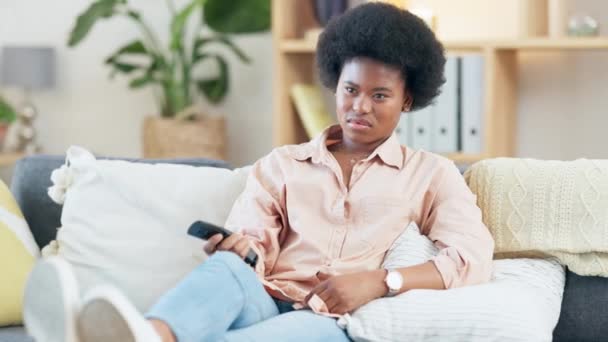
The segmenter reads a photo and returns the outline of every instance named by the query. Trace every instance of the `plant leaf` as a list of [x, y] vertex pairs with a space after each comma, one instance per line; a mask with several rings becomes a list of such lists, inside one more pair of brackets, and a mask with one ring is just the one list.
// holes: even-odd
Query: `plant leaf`
[[217, 55], [207, 55], [205, 56], [213, 58], [217, 61], [219, 68], [219, 76], [215, 78], [200, 80], [196, 82], [198, 87], [200, 91], [204, 93], [208, 100], [212, 103], [216, 104], [223, 100], [227, 93], [228, 89], [229, 81], [228, 66], [225, 60], [221, 56]]
[[218, 32], [227, 33], [249, 33], [267, 31], [270, 27], [270, 0], [207, 0], [203, 7], [203, 18], [209, 27]]
[[122, 55], [128, 54], [139, 55], [147, 55], [148, 51], [144, 45], [140, 40], [136, 40], [131, 42], [120, 48], [111, 55], [105, 59], [105, 63], [108, 64], [118, 59]]
[[177, 50], [181, 49], [184, 32], [187, 21], [190, 16], [194, 11], [198, 7], [202, 6], [206, 0], [195, 0], [188, 5], [184, 8], [176, 15], [174, 17], [171, 24], [171, 39], [170, 48], [173, 50]]
[[102, 18], [108, 18], [115, 14], [115, 7], [120, 4], [124, 4], [126, 0], [98, 0], [92, 4], [77, 18], [76, 23], [70, 34], [68, 42], [68, 46], [73, 47], [82, 41], [87, 35], [98, 20]]
[[150, 54], [144, 45], [140, 40], [135, 40], [123, 46], [116, 51], [105, 60], [105, 64], [109, 65], [113, 70], [110, 77], [113, 77], [117, 72], [128, 74], [139, 69], [146, 69], [143, 65], [124, 61], [120, 58], [128, 55], [145, 56], [151, 58], [152, 60], [151, 66], [157, 64], [155, 56]]
[[129, 84], [129, 87], [133, 89], [137, 89], [142, 87], [150, 83], [156, 82], [155, 81], [152, 75], [153, 74], [145, 73], [145, 74], [139, 77], [132, 79]]
[[130, 83], [129, 82], [129, 87], [133, 89], [137, 89], [142, 87], [150, 83], [163, 83], [156, 77], [156, 74], [159, 70], [160, 65], [158, 60], [153, 60], [151, 64], [147, 68], [144, 74], [136, 78], [132, 79]]
[[197, 56], [204, 55], [200, 50], [202, 47], [211, 42], [216, 42], [224, 44], [227, 47], [244, 63], [250, 63], [250, 58], [237, 46], [226, 36], [219, 35], [212, 37], [204, 38], [200, 37], [195, 40], [193, 51], [193, 59], [192, 57], [193, 64], [197, 62]]
[[129, 74], [136, 70], [145, 68], [142, 66], [137, 64], [127, 63], [122, 62], [114, 60], [108, 63], [111, 66], [112, 70], [110, 77], [112, 77], [117, 73]]
[[16, 112], [11, 105], [2, 98], [0, 96], [0, 122], [4, 122], [9, 123], [13, 122], [16, 118], [17, 115]]

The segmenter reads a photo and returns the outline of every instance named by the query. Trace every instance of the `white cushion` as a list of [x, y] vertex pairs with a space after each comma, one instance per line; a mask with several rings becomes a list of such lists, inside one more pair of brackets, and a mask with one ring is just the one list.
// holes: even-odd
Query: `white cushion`
[[202, 240], [187, 235], [187, 229], [192, 222], [200, 219], [219, 225], [224, 224], [233, 203], [244, 187], [249, 168], [233, 170], [210, 167], [196, 167], [184, 165], [134, 163], [114, 160], [96, 160], [92, 154], [82, 148], [72, 147], [67, 151], [67, 164], [53, 173], [54, 186], [48, 192], [58, 202], [64, 201], [61, 219], [62, 226], [58, 232], [55, 252], [69, 261], [73, 266], [83, 291], [101, 283], [111, 283], [123, 291], [139, 310], [146, 311], [165, 292], [205, 259]]
[[[558, 321], [565, 279], [564, 268], [554, 259], [505, 259], [494, 261], [493, 278], [490, 283], [447, 290], [412, 290], [393, 298], [382, 298], [371, 302], [339, 320], [339, 324], [346, 328], [351, 338], [357, 341], [512, 341], [552, 341], [552, 332]], [[385, 258], [384, 267], [404, 267], [428, 261], [437, 253], [437, 249], [427, 237], [420, 234], [417, 226], [413, 222], [395, 243]]]

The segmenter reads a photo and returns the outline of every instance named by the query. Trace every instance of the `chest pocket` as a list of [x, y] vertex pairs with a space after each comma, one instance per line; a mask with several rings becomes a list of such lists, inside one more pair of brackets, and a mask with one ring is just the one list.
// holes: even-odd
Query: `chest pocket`
[[411, 208], [403, 197], [389, 196], [376, 196], [362, 199], [357, 202], [352, 204], [351, 211], [352, 218], [350, 228], [344, 245], [343, 252], [345, 256], [359, 255], [372, 252], [386, 251], [396, 239], [405, 229], [408, 222], [410, 222], [413, 215]]

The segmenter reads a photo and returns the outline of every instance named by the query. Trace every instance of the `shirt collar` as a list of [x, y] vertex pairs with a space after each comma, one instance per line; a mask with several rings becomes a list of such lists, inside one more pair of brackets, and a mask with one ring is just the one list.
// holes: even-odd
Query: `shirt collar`
[[404, 160], [404, 152], [401, 146], [395, 133], [393, 132], [390, 137], [375, 150], [370, 157], [370, 158], [377, 154], [382, 160], [385, 164], [390, 165], [399, 169], [400, 170], [402, 169]]
[[[331, 155], [327, 147], [339, 142], [342, 140], [342, 128], [338, 125], [332, 125], [326, 129], [309, 142], [294, 146], [288, 150], [293, 159], [303, 161], [309, 159], [314, 163], [329, 163]], [[371, 160], [377, 156], [386, 164], [400, 169], [403, 167], [404, 153], [394, 131], [390, 137], [365, 159], [367, 161]]]

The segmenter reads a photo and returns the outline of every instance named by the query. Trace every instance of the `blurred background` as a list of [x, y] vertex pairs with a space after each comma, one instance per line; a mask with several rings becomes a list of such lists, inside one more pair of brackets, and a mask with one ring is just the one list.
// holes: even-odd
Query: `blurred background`
[[[221, 36], [212, 34], [223, 30], [221, 37], [229, 37], [230, 43], [209, 44], [203, 50], [200, 64], [190, 70], [193, 79], [190, 102], [171, 107], [162, 104], [162, 83], [155, 84], [144, 76], [163, 78], [152, 60], [133, 47], [131, 55], [125, 49], [122, 63], [142, 69], [103, 62], [121, 47], [145, 36], [127, 12], [134, 9], [155, 35], [168, 60], [181, 61], [178, 49], [170, 49], [180, 12], [194, 1], [178, 0], [145, 0], [111, 1], [105, 1], [72, 0], [66, 1], [0, 0], [0, 64], [5, 64], [0, 85], [0, 95], [16, 114], [4, 135], [3, 178], [10, 177], [11, 163], [23, 153], [63, 154], [70, 145], [81, 145], [100, 155], [129, 157], [160, 156], [208, 156], [225, 159], [235, 166], [250, 164], [279, 144], [302, 142], [302, 134], [286, 135], [281, 133], [303, 123], [284, 120], [281, 106], [297, 107], [289, 98], [290, 85], [310, 80], [311, 76], [291, 76], [293, 66], [300, 63], [314, 74], [309, 61], [314, 51], [315, 30], [299, 30], [295, 25], [321, 29], [324, 13], [318, 12], [343, 1], [285, 1], [280, 5], [270, 1], [224, 1], [226, 5], [213, 9], [219, 16], [201, 24], [202, 8], [197, 8], [187, 17], [180, 38], [189, 59], [195, 58], [192, 50], [198, 36], [203, 39]], [[608, 2], [603, 0], [512, 0], [411, 0], [392, 2], [424, 16], [444, 42], [472, 41], [476, 51], [483, 51], [486, 42], [517, 44], [514, 107], [513, 156], [549, 159], [608, 158], [608, 29]], [[174, 111], [164, 116], [171, 118], [178, 113], [188, 122], [221, 118], [221, 124], [210, 123], [172, 134], [179, 140], [170, 144], [182, 145], [203, 135], [208, 138], [183, 151], [154, 142], [144, 142], [144, 135], [153, 133], [156, 124], [143, 125], [147, 117], [159, 117], [166, 110]], [[259, 25], [245, 32], [232, 33], [237, 29], [221, 27], [231, 13], [254, 7]], [[98, 20], [75, 46], [67, 47], [79, 16], [97, 11]], [[291, 9], [302, 6], [310, 7], [311, 20], [290, 18]], [[520, 48], [530, 38], [536, 48]], [[560, 42], [557, 48], [538, 48], [553, 42]], [[264, 27], [265, 16], [272, 19], [272, 27]], [[129, 88], [137, 78], [143, 78], [136, 89]], [[454, 43], [455, 50], [463, 50], [464, 43]], [[349, 1], [345, 6], [355, 6], [364, 1]], [[179, 64], [173, 72], [184, 78]], [[35, 107], [34, 117], [29, 113], [27, 104]], [[570, 39], [583, 39], [584, 44], [578, 45]], [[221, 61], [208, 56], [221, 53]], [[494, 94], [494, 99], [500, 106], [500, 94]], [[249, 64], [238, 54], [246, 54]], [[108, 15], [112, 10], [123, 15]], [[146, 50], [153, 49], [144, 41]], [[10, 128], [21, 124], [21, 129]]]

